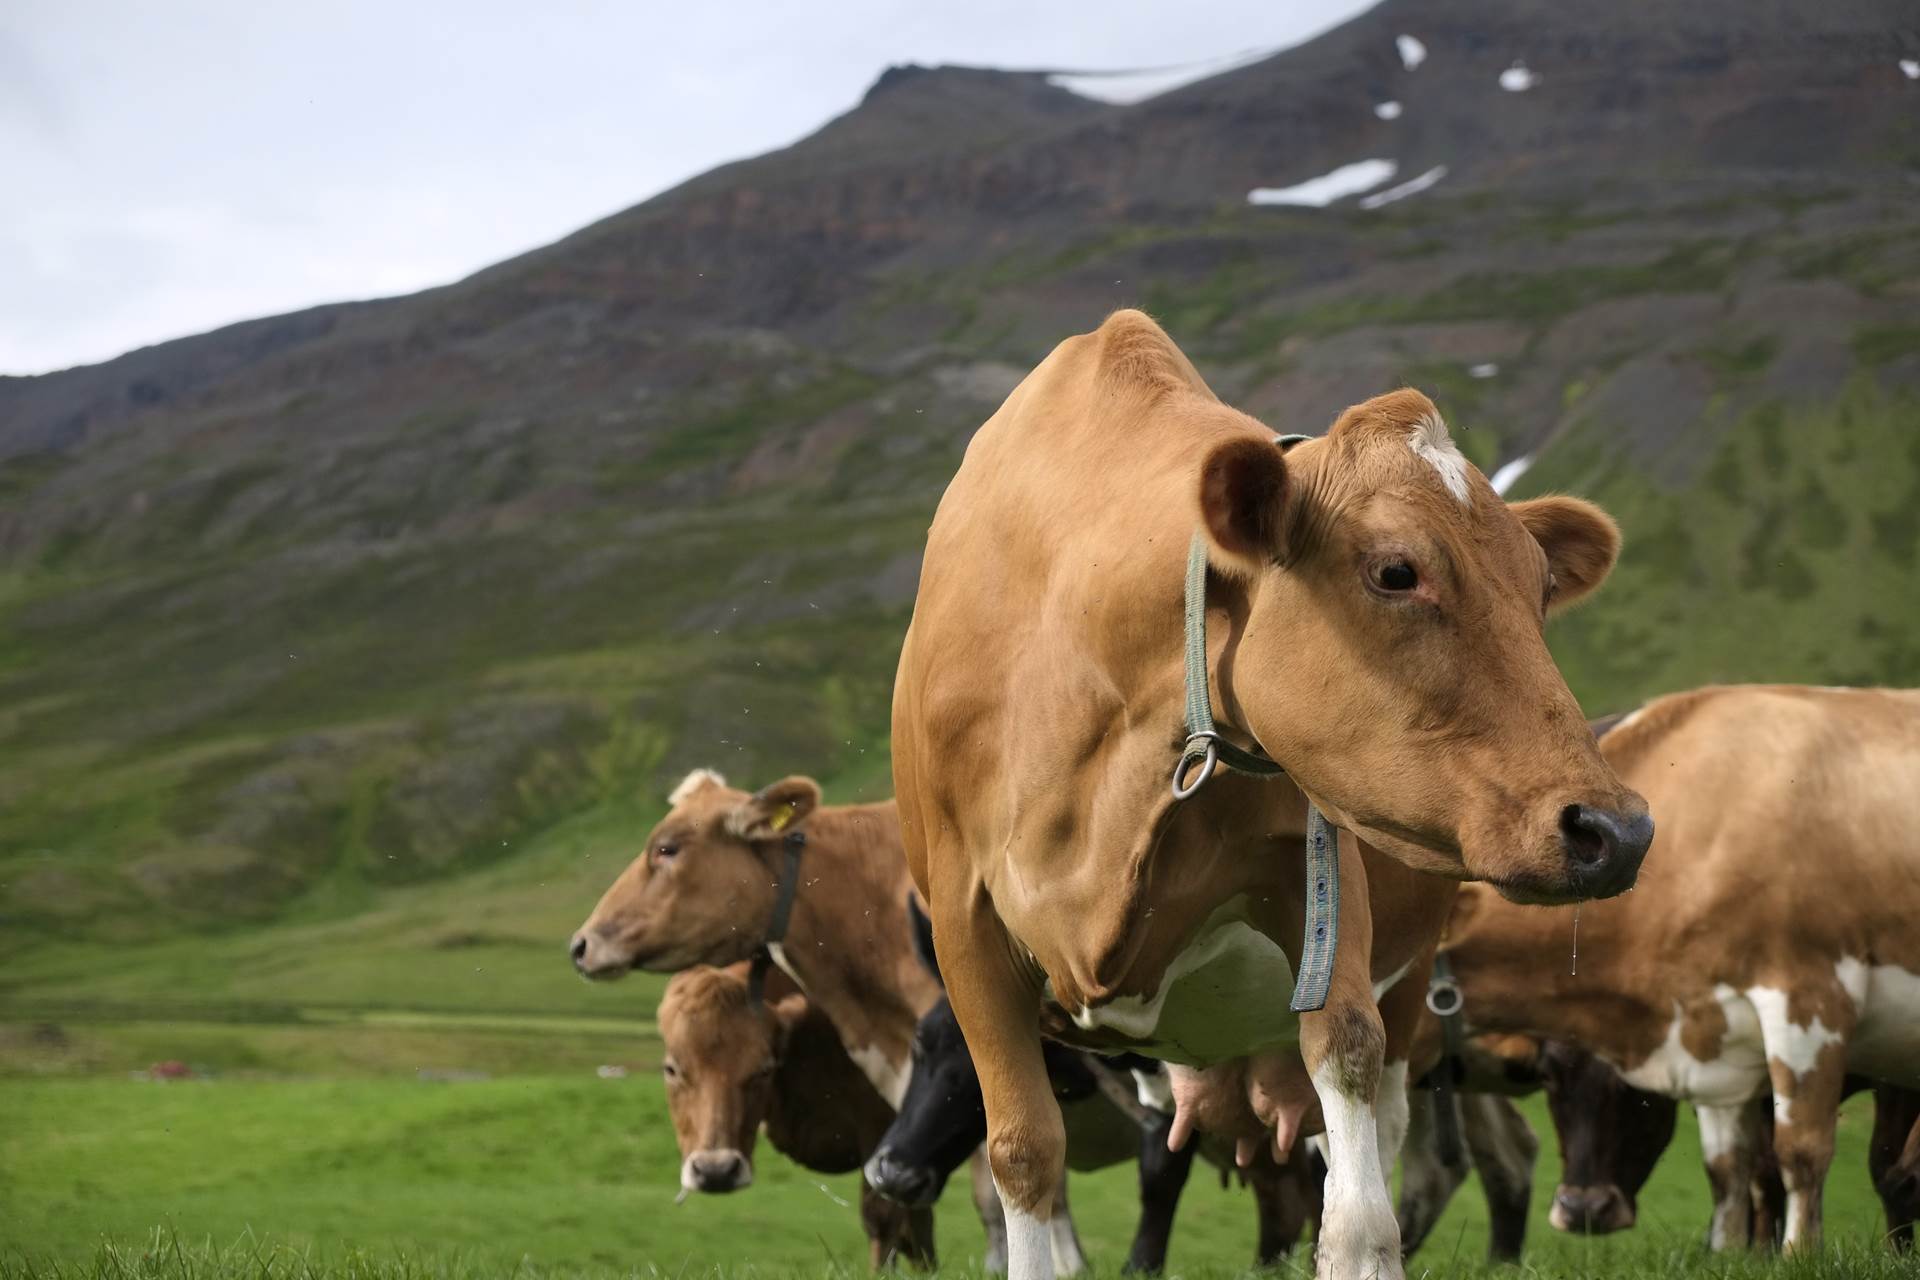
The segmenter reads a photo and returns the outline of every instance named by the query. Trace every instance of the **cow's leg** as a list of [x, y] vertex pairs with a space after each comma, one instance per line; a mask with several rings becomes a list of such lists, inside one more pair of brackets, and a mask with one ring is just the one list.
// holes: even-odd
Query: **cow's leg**
[[1746, 1247], [1752, 1240], [1752, 1202], [1750, 1190], [1761, 1138], [1761, 1118], [1768, 1099], [1763, 1096], [1734, 1106], [1696, 1105], [1703, 1157], [1715, 1205], [1709, 1231], [1709, 1246], [1715, 1250]]
[[1328, 1141], [1328, 1170], [1323, 1218], [1316, 1246], [1316, 1276], [1321, 1280], [1402, 1280], [1399, 1231], [1393, 1213], [1376, 1114], [1383, 1071], [1386, 1038], [1369, 971], [1372, 937], [1368, 886], [1357, 843], [1341, 832], [1339, 946], [1325, 1008], [1301, 1016], [1301, 1056], [1318, 1099]]
[[1275, 1266], [1285, 1258], [1302, 1237], [1315, 1212], [1315, 1188], [1311, 1156], [1303, 1143], [1295, 1149], [1285, 1165], [1277, 1165], [1263, 1157], [1247, 1170], [1245, 1178], [1255, 1200], [1257, 1219], [1256, 1264], [1261, 1267]]
[[1874, 1086], [1875, 1123], [1869, 1148], [1869, 1171], [1884, 1208], [1888, 1229], [1887, 1239], [1894, 1249], [1904, 1251], [1913, 1247], [1913, 1224], [1920, 1215], [1920, 1092], [1885, 1085]]
[[1807, 1015], [1784, 993], [1749, 992], [1759, 1018], [1774, 1094], [1774, 1147], [1787, 1197], [1783, 1250], [1790, 1253], [1818, 1247], [1822, 1230], [1822, 1192], [1833, 1155], [1838, 1106], [1844, 1091], [1846, 1038], [1852, 1029], [1854, 1003], [1845, 992], [1835, 989], [1830, 1000], [1817, 997], [1807, 1003], [1820, 1009], [1820, 1015]]
[[1443, 1095], [1433, 1087], [1417, 1087], [1409, 1098], [1409, 1128], [1402, 1146], [1402, 1174], [1397, 1215], [1404, 1256], [1411, 1256], [1421, 1245], [1467, 1175], [1469, 1169], [1464, 1159], [1450, 1166], [1442, 1158], [1438, 1133], [1438, 1107], [1455, 1104], [1456, 1094]]
[[1058, 1277], [1074, 1275], [1086, 1270], [1087, 1265], [1071, 1215], [1067, 1197], [1067, 1183], [1063, 1173], [1053, 1201], [1051, 1214], [1048, 1224], [1050, 1251], [1054, 1274]]
[[1493, 1261], [1518, 1261], [1523, 1247], [1539, 1143], [1523, 1115], [1507, 1097], [1491, 1094], [1460, 1094], [1464, 1136], [1488, 1204], [1490, 1233], [1489, 1258]]
[[1007, 1230], [1003, 1205], [994, 1184], [984, 1144], [974, 1152], [969, 1162], [973, 1201], [983, 1229], [985, 1244], [982, 1267], [987, 1272], [1004, 1273], [1007, 1269]]
[[1168, 1150], [1168, 1140], [1173, 1128], [1173, 1116], [1164, 1114], [1152, 1128], [1143, 1131], [1138, 1170], [1141, 1217], [1124, 1271], [1131, 1273], [1156, 1273], [1164, 1269], [1176, 1208], [1189, 1176], [1198, 1143], [1188, 1141], [1179, 1152]]
[[950, 1001], [977, 1069], [986, 1114], [988, 1159], [1006, 1218], [1008, 1274], [1011, 1280], [1049, 1280], [1054, 1275], [1052, 1213], [1064, 1175], [1065, 1129], [1044, 1063], [1039, 1025], [1038, 982], [1014, 969], [1015, 946], [982, 894], [956, 885], [954, 891], [938, 892], [934, 902], [935, 934]]

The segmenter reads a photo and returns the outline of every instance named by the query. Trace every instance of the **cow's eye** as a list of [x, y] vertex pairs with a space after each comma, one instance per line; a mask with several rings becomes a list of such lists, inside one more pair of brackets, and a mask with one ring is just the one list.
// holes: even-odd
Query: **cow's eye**
[[1380, 562], [1371, 567], [1371, 581], [1378, 590], [1388, 593], [1403, 593], [1413, 590], [1419, 583], [1418, 575], [1412, 564], [1405, 560], [1396, 558]]
[[655, 847], [654, 854], [656, 861], [668, 861], [677, 857], [680, 851], [679, 846], [670, 842], [663, 842]]

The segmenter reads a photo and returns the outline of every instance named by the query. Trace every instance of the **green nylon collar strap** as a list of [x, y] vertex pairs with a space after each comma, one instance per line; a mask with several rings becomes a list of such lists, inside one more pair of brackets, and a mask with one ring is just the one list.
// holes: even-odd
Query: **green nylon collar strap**
[[[1172, 791], [1177, 802], [1193, 796], [1212, 777], [1217, 765], [1259, 776], [1282, 775], [1284, 768], [1265, 754], [1249, 751], [1219, 735], [1212, 716], [1207, 665], [1205, 594], [1208, 561], [1205, 535], [1196, 531], [1190, 546], [1184, 593], [1187, 738], [1173, 774]], [[1337, 836], [1318, 809], [1308, 802], [1305, 854], [1306, 904], [1301, 961], [1290, 1006], [1296, 1012], [1317, 1011], [1325, 1006], [1336, 951], [1339, 894]], [[1310, 437], [1290, 435], [1276, 437], [1275, 444], [1282, 448]]]

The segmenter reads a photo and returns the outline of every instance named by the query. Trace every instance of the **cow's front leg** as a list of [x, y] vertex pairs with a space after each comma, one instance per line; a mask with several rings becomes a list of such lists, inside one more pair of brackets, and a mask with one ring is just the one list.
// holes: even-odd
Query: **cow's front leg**
[[1708, 1244], [1714, 1250], [1745, 1247], [1753, 1242], [1751, 1185], [1761, 1140], [1761, 1123], [1767, 1100], [1764, 1095], [1746, 1103], [1729, 1106], [1696, 1105], [1703, 1157], [1714, 1201]]
[[1053, 1280], [1056, 1232], [1052, 1223], [1064, 1176], [1065, 1130], [1041, 1054], [1038, 983], [1014, 968], [1012, 942], [983, 892], [957, 887], [955, 892], [940, 892], [933, 904], [936, 947], [949, 998], [977, 1070], [986, 1114], [988, 1160], [1005, 1214], [1009, 1280]]
[[1786, 1194], [1785, 1230], [1781, 1248], [1788, 1253], [1818, 1248], [1822, 1232], [1822, 1205], [1824, 1182], [1833, 1157], [1838, 1106], [1844, 1091], [1846, 1036], [1851, 1030], [1851, 1010], [1841, 999], [1831, 1002], [1846, 1010], [1836, 1015], [1829, 1005], [1828, 1017], [1842, 1025], [1836, 1028], [1817, 1015], [1795, 1018], [1784, 995], [1775, 1001], [1756, 1000], [1774, 1094], [1774, 1148]]
[[1301, 1056], [1318, 1099], [1328, 1142], [1328, 1169], [1322, 1224], [1316, 1247], [1316, 1276], [1321, 1280], [1400, 1280], [1403, 1275], [1399, 1235], [1381, 1157], [1381, 1136], [1377, 1110], [1387, 1036], [1374, 999], [1370, 971], [1372, 944], [1369, 893], [1357, 842], [1341, 832], [1339, 946], [1326, 1007], [1301, 1016]]

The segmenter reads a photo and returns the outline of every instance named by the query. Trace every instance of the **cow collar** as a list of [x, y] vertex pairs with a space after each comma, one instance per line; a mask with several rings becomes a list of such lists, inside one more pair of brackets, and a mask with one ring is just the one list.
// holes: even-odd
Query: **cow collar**
[[1463, 1051], [1464, 1032], [1462, 1014], [1464, 1000], [1446, 952], [1436, 952], [1425, 1004], [1440, 1022], [1443, 1033], [1443, 1055], [1424, 1083], [1430, 1082], [1436, 1093], [1436, 1133], [1441, 1161], [1448, 1168], [1464, 1175], [1466, 1164], [1454, 1094], [1466, 1075]]
[[748, 976], [749, 1003], [757, 1007], [764, 1006], [764, 984], [767, 970], [776, 963], [790, 972], [783, 954], [783, 945], [799, 883], [799, 865], [806, 841], [805, 833], [798, 829], [785, 834], [782, 842], [785, 854], [783, 872], [778, 886], [776, 901], [763, 944], [753, 957]]
[[[1220, 765], [1258, 776], [1277, 776], [1286, 771], [1262, 751], [1248, 751], [1220, 735], [1212, 718], [1207, 665], [1205, 588], [1208, 562], [1205, 535], [1196, 531], [1191, 542], [1184, 589], [1187, 738], [1171, 778], [1174, 800], [1183, 801], [1200, 791]], [[1337, 946], [1338, 886], [1337, 839], [1325, 818], [1309, 798], [1307, 809], [1306, 854], [1306, 903], [1301, 962], [1290, 1006], [1296, 1013], [1324, 1009]], [[1281, 435], [1273, 442], [1282, 449], [1311, 437]], [[1184, 781], [1194, 761], [1200, 765], [1191, 782]]]

